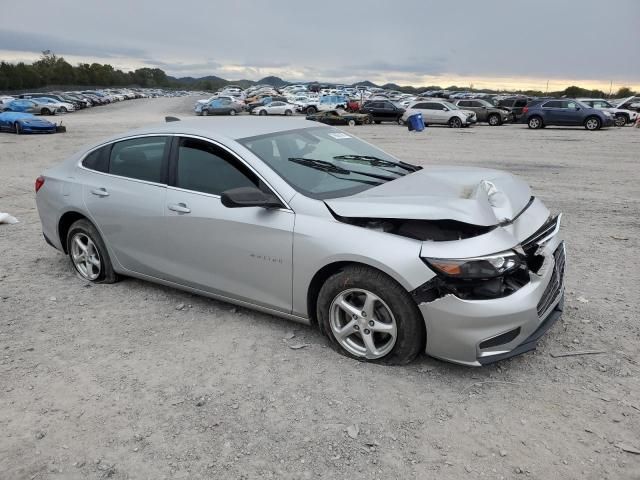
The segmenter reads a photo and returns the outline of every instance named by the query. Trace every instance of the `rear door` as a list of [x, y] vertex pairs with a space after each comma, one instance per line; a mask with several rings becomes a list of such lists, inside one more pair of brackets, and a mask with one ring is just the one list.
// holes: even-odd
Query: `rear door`
[[171, 177], [165, 204], [167, 242], [166, 271], [168, 280], [219, 295], [245, 301], [290, 313], [292, 302], [292, 258], [294, 213], [287, 209], [266, 209], [258, 207], [228, 208], [221, 204], [220, 194], [228, 189], [251, 186], [269, 190], [268, 186], [236, 156], [220, 146], [206, 140], [188, 137], [176, 137], [171, 162]]
[[167, 173], [169, 136], [144, 136], [115, 142], [88, 155], [83, 161], [83, 197], [86, 206], [111, 252], [123, 267], [134, 272], [152, 276], [160, 276], [164, 259], [164, 207]]

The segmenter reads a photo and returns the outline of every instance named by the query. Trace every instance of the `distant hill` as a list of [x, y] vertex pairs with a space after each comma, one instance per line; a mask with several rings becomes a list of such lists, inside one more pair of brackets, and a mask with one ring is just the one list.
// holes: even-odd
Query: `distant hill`
[[270, 85], [274, 87], [282, 87], [290, 84], [290, 82], [288, 82], [276, 76], [267, 76], [256, 82], [253, 83], [258, 84], [263, 84]]

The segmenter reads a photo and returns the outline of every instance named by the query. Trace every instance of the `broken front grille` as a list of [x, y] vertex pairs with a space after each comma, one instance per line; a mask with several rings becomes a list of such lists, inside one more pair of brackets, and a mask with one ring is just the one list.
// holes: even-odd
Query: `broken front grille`
[[565, 251], [564, 242], [562, 242], [554, 252], [555, 265], [549, 282], [537, 306], [538, 315], [542, 318], [559, 297], [561, 295], [563, 288], [565, 265]]

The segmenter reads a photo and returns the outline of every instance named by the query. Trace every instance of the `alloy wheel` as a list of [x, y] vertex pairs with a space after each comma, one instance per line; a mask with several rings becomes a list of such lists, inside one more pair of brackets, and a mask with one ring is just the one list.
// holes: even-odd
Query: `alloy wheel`
[[74, 266], [83, 278], [93, 281], [98, 278], [102, 270], [102, 262], [97, 247], [89, 236], [84, 233], [79, 232], [74, 235], [71, 241], [71, 255]]
[[593, 118], [591, 118], [587, 120], [585, 125], [588, 130], [595, 130], [599, 127], [599, 123], [597, 119]]
[[397, 324], [394, 316], [387, 304], [378, 296], [367, 290], [354, 288], [343, 291], [336, 296], [330, 306], [329, 319], [332, 333], [341, 346], [353, 356], [369, 359], [377, 359], [385, 356], [393, 349], [397, 338]]
[[499, 125], [499, 117], [496, 115], [491, 115], [489, 118], [489, 123], [491, 126], [495, 126]]

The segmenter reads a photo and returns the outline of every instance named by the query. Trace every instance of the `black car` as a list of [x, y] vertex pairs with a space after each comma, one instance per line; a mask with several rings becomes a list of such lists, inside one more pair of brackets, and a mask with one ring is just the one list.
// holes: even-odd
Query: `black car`
[[387, 121], [403, 124], [401, 117], [406, 110], [387, 100], [372, 100], [364, 103], [359, 112], [363, 114], [366, 114], [371, 116], [376, 124]]
[[511, 112], [513, 116], [514, 121], [517, 121], [522, 116], [523, 112], [523, 108], [527, 106], [528, 101], [528, 97], [510, 97], [501, 99], [495, 102], [497, 107], [508, 108]]
[[372, 121], [372, 117], [367, 114], [346, 112], [342, 113], [335, 110], [330, 110], [307, 115], [306, 119], [320, 122], [329, 125], [345, 125], [354, 126], [360, 124], [370, 124]]

